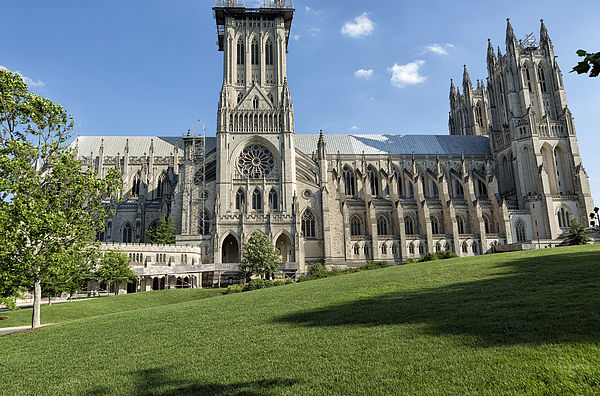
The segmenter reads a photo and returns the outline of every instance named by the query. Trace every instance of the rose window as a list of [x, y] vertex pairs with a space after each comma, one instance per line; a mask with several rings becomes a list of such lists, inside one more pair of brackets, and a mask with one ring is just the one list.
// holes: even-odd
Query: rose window
[[270, 175], [273, 171], [275, 161], [273, 155], [266, 147], [256, 144], [245, 147], [242, 151], [238, 160], [238, 168], [241, 174], [245, 177], [255, 179]]

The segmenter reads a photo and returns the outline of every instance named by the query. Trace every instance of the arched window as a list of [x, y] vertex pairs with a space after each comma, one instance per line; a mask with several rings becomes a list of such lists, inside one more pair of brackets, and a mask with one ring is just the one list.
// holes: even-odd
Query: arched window
[[359, 247], [356, 243], [353, 247], [353, 251], [354, 255], [358, 256], [359, 254]]
[[398, 177], [398, 183], [397, 181], [398, 191], [398, 196], [399, 198], [403, 197], [403, 179], [400, 177]]
[[468, 253], [468, 246], [466, 242], [463, 242], [462, 245], [462, 252], [464, 253]]
[[132, 239], [133, 229], [130, 223], [126, 223], [123, 228], [122, 235], [122, 242], [127, 243], [132, 243]]
[[520, 219], [516, 222], [515, 227], [516, 238], [517, 242], [522, 242], [526, 241], [525, 225], [523, 221]]
[[387, 255], [387, 248], [386, 244], [382, 244], [381, 247], [381, 254], [383, 255]]
[[265, 48], [265, 63], [267, 66], [271, 66], [274, 64], [273, 59], [273, 45], [271, 40], [270, 39], [266, 41]]
[[463, 197], [464, 195], [464, 190], [462, 184], [456, 179], [454, 179], [454, 192], [456, 197]]
[[262, 196], [260, 191], [258, 188], [253, 191], [252, 198], [252, 209], [257, 210], [261, 210], [262, 208]]
[[209, 211], [205, 209], [203, 213], [199, 215], [198, 222], [198, 234], [202, 235], [206, 235], [210, 234], [210, 216]]
[[477, 242], [474, 241], [472, 245], [472, 250], [474, 254], [475, 252], [475, 255], [478, 251], [478, 246]]
[[444, 245], [444, 249], [445, 251], [449, 251], [451, 250], [450, 247], [449, 243], [447, 241]]
[[409, 252], [410, 254], [414, 254], [415, 252], [415, 248], [412, 242], [411, 244], [410, 242], [409, 247]]
[[276, 191], [273, 189], [271, 189], [269, 193], [268, 200], [269, 208], [276, 210], [278, 209], [278, 197]]
[[561, 207], [558, 213], [558, 217], [559, 225], [560, 228], [569, 228], [570, 226], [570, 215], [568, 211], [563, 207]]
[[253, 99], [253, 107], [254, 109], [258, 109], [259, 107], [259, 100], [257, 96], [256, 95]]
[[131, 191], [131, 196], [134, 197], [138, 197], [139, 195], [140, 185], [141, 181], [140, 181], [139, 177], [136, 176], [133, 181]]
[[476, 124], [481, 127], [483, 127], [483, 119], [482, 114], [481, 103], [478, 103], [475, 108], [475, 114]]
[[353, 216], [350, 223], [351, 229], [351, 235], [354, 236], [358, 235], [362, 235], [361, 230], [361, 226], [362, 222], [360, 218], [357, 216]]
[[487, 197], [487, 187], [486, 187], [484, 182], [480, 179], [477, 179], [478, 184], [478, 188], [479, 196], [482, 197]]
[[369, 247], [366, 243], [364, 246], [364, 254], [365, 258], [368, 258], [369, 256]]
[[243, 190], [241, 189], [239, 189], [236, 194], [235, 206], [236, 210], [242, 210], [245, 204], [245, 195]]
[[371, 192], [372, 196], [379, 196], [379, 183], [378, 172], [371, 166], [369, 166], [367, 171], [370, 184]]
[[398, 245], [394, 244], [392, 246], [392, 255], [396, 256], [397, 254], [397, 246]]
[[354, 172], [346, 166], [344, 166], [343, 171], [343, 175], [345, 186], [345, 195], [350, 196], [355, 196], [355, 181]]
[[459, 235], [460, 234], [465, 234], [465, 230], [464, 221], [462, 217], [463, 216], [457, 215], [456, 218], [457, 226]]
[[418, 248], [419, 250], [419, 254], [424, 254], [424, 247], [423, 243], [420, 243]]
[[272, 94], [270, 92], [267, 96], [269, 100], [272, 103], [270, 104], [274, 104], [274, 99]]
[[408, 198], [414, 198], [414, 190], [413, 183], [411, 181], [407, 181], [408, 185], [408, 189], [409, 193]]
[[438, 190], [436, 182], [434, 180], [430, 179], [429, 181], [430, 185], [430, 197], [437, 197], [438, 195]]
[[405, 226], [405, 233], [406, 235], [410, 235], [414, 234], [414, 228], [413, 219], [409, 216], [405, 216], [404, 220]]
[[259, 65], [259, 46], [257, 41], [255, 37], [252, 41], [251, 48], [251, 65]]
[[388, 221], [386, 217], [382, 215], [381, 217], [380, 215], [377, 221], [377, 229], [378, 235], [388, 235]]
[[316, 237], [316, 221], [314, 213], [308, 208], [303, 214], [301, 220], [301, 229], [303, 234], [305, 238], [312, 238]]
[[441, 245], [438, 241], [435, 245], [435, 251], [437, 252], [441, 251]]
[[157, 185], [156, 197], [159, 198], [163, 196], [165, 191], [166, 184], [166, 178], [164, 174], [161, 174], [161, 176], [159, 178]]
[[439, 224], [438, 220], [436, 216], [432, 215], [431, 217], [430, 215], [430, 220], [431, 224], [432, 234], [439, 234]]
[[237, 47], [237, 64], [240, 65], [244, 65], [245, 63], [245, 46], [243, 41], [241, 38], [238, 40]]
[[243, 98], [243, 94], [240, 92], [238, 95], [237, 100], [237, 104], [240, 104], [241, 103]]
[[482, 217], [483, 217], [485, 233], [488, 234], [492, 232], [491, 224], [487, 215], [483, 215]]
[[540, 65], [538, 69], [538, 75], [542, 92], [547, 92], [545, 79], [544, 70], [542, 66]]

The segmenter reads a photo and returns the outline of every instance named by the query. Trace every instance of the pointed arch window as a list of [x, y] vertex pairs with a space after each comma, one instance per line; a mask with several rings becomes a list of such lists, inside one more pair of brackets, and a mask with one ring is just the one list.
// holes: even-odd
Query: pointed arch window
[[345, 186], [345, 195], [350, 196], [355, 196], [355, 180], [354, 173], [348, 166], [344, 166], [343, 171], [343, 175]]
[[463, 242], [462, 245], [462, 252], [464, 253], [468, 253], [468, 246], [466, 242]]
[[243, 98], [243, 94], [240, 92], [239, 94], [238, 92], [237, 100], [237, 104], [240, 104], [241, 103]]
[[420, 243], [418, 248], [419, 250], [419, 254], [424, 254], [424, 252], [425, 248], [423, 243]]
[[526, 237], [525, 226], [524, 222], [520, 219], [516, 222], [515, 228], [516, 238], [517, 242], [522, 242], [526, 241]]
[[398, 245], [394, 244], [392, 246], [392, 255], [396, 256], [397, 254], [397, 246]]
[[544, 70], [542, 66], [540, 65], [538, 68], [538, 77], [539, 79], [542, 92], [547, 92], [545, 78]]
[[257, 210], [262, 210], [262, 195], [259, 189], [258, 188], [253, 191], [252, 196], [252, 209]]
[[267, 66], [271, 66], [274, 64], [273, 59], [274, 59], [273, 54], [273, 45], [271, 40], [270, 39], [266, 41], [265, 48], [265, 62]]
[[382, 244], [381, 247], [381, 254], [383, 255], [387, 255], [387, 248], [386, 244]]
[[131, 224], [129, 222], [124, 225], [122, 233], [122, 242], [125, 243], [132, 243], [133, 228]]
[[270, 189], [272, 190], [269, 193], [268, 200], [269, 208], [276, 210], [278, 209], [278, 197], [276, 192], [274, 189]]
[[461, 215], [457, 215], [456, 217], [456, 221], [459, 235], [460, 234], [465, 234], [465, 231], [464, 220]]
[[486, 235], [487, 234], [492, 233], [492, 231], [491, 224], [487, 215], [483, 215], [484, 227]]
[[407, 181], [408, 185], [409, 195], [408, 197], [410, 198], [414, 198], [414, 187], [412, 182], [411, 181]]
[[198, 234], [202, 235], [206, 235], [210, 234], [210, 216], [209, 211], [205, 209], [203, 213], [199, 216], [198, 221]]
[[454, 179], [454, 188], [455, 196], [458, 197], [464, 197], [464, 190], [462, 184], [456, 179]]
[[369, 166], [367, 171], [370, 183], [371, 190], [371, 194], [374, 196], [379, 196], [379, 183], [378, 172], [371, 166]]
[[164, 195], [164, 191], [166, 183], [166, 179], [164, 174], [162, 174], [159, 178], [157, 185], [156, 196], [158, 198], [162, 197]]
[[566, 228], [570, 227], [570, 213], [563, 207], [561, 207], [558, 213], [558, 217], [559, 225], [560, 228]]
[[134, 197], [138, 197], [139, 195], [140, 186], [141, 182], [138, 176], [137, 178], [137, 175], [133, 182], [131, 190], [131, 196]]
[[245, 204], [245, 195], [243, 190], [241, 189], [239, 189], [236, 194], [235, 204], [236, 210], [242, 210]]
[[410, 242], [409, 247], [409, 254], [415, 254], [415, 248], [412, 242], [411, 244]]
[[377, 229], [378, 235], [382, 235], [383, 236], [388, 235], [388, 221], [386, 217], [382, 215], [378, 217], [377, 225]]
[[436, 216], [432, 215], [431, 217], [430, 215], [430, 220], [431, 224], [432, 234], [439, 234], [439, 224], [438, 220]]
[[252, 41], [251, 48], [251, 65], [259, 65], [259, 46], [257, 41], [255, 37]]
[[476, 124], [481, 127], [483, 127], [483, 123], [482, 108], [481, 103], [478, 103], [475, 108], [475, 114]]
[[358, 245], [356, 243], [353, 247], [353, 252], [355, 256], [358, 256], [359, 254], [360, 249]]
[[398, 188], [398, 198], [403, 197], [403, 181], [401, 177], [398, 177], [398, 184], [397, 182]]
[[350, 223], [351, 229], [351, 236], [355, 236], [362, 235], [361, 229], [362, 223], [361, 219], [357, 216], [353, 216]]
[[308, 208], [303, 214], [301, 220], [301, 229], [305, 238], [316, 238], [316, 219], [314, 213]]
[[257, 96], [256, 95], [253, 99], [253, 107], [254, 109], [258, 109], [259, 107], [259, 100]]
[[477, 242], [474, 241], [472, 245], [472, 250], [474, 254], [478, 253], [478, 246]]
[[369, 246], [370, 245], [366, 244], [364, 246], [364, 254], [365, 258], [369, 258]]
[[412, 217], [408, 216], [405, 216], [404, 220], [405, 226], [405, 234], [408, 235], [413, 235], [414, 233], [414, 225]]
[[438, 194], [438, 190], [437, 183], [432, 179], [430, 179], [430, 196], [433, 197], [437, 197], [439, 193]]
[[237, 64], [240, 65], [244, 65], [245, 63], [245, 46], [243, 40], [240, 38], [237, 43]]
[[441, 251], [441, 245], [438, 241], [435, 245], [435, 251], [437, 252]]

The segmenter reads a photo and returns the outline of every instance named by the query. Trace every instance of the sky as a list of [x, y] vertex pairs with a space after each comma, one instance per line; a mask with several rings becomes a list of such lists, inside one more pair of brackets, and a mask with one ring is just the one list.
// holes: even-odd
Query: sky
[[[599, 147], [600, 79], [568, 73], [579, 60], [575, 52], [580, 48], [592, 52], [600, 51], [600, 29], [585, 16], [600, 14], [600, 2], [588, 0], [571, 3], [544, 1], [425, 1], [293, 0], [295, 11], [288, 51], [288, 81], [294, 105], [296, 133], [355, 134], [448, 134], [449, 91], [450, 79], [462, 86], [463, 64], [467, 67], [473, 83], [486, 78], [487, 39], [505, 54], [506, 17], [510, 19], [517, 38], [532, 33], [539, 38], [540, 19], [544, 19], [562, 72], [569, 105], [574, 117], [581, 156], [590, 180], [593, 196], [600, 197], [600, 164]], [[75, 0], [0, 0], [2, 49], [0, 53], [0, 66], [20, 73], [35, 93], [62, 104], [74, 118], [79, 133], [84, 136], [117, 135], [183, 136], [190, 128], [200, 129], [200, 118], [210, 137], [215, 135], [217, 107], [222, 80], [222, 52], [218, 51], [212, 0], [105, 0], [98, 2]], [[246, 0], [246, 7], [259, 7], [261, 0]]]

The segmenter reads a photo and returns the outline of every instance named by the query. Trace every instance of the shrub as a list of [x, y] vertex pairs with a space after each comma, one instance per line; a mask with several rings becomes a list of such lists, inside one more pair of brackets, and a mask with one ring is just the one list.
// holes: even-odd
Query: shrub
[[241, 293], [243, 290], [243, 285], [239, 284], [234, 284], [236, 285], [231, 285], [227, 287], [226, 294]]
[[414, 258], [410, 258], [406, 259], [403, 263], [404, 264], [411, 264], [416, 262]]
[[319, 262], [312, 264], [309, 271], [309, 276], [319, 276], [325, 274], [328, 270]]
[[428, 252], [425, 256], [418, 260], [418, 262], [423, 262], [432, 261], [437, 259], [436, 255], [430, 252]]
[[458, 255], [457, 254], [450, 251], [440, 251], [436, 253], [435, 254], [436, 258], [439, 259], [446, 259], [458, 257]]

